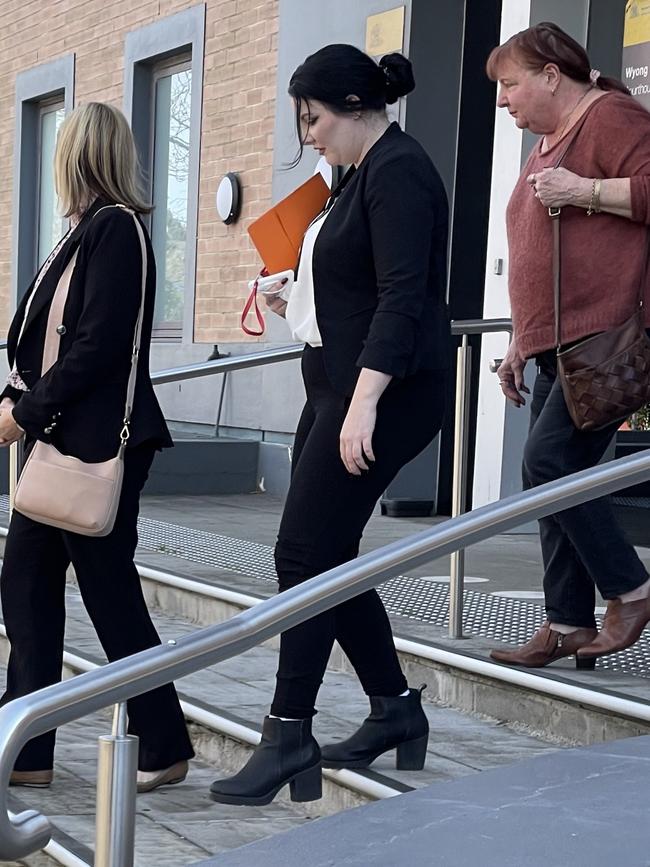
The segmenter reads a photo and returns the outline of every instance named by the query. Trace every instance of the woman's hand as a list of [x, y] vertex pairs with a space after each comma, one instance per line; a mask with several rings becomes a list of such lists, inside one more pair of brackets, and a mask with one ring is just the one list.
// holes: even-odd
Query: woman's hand
[[265, 300], [266, 305], [270, 310], [285, 319], [287, 304], [285, 300], [280, 297], [279, 293], [284, 288], [282, 283], [277, 283], [273, 285], [272, 289], [277, 289], [277, 293], [273, 294], [262, 293]]
[[0, 406], [0, 447], [5, 447], [21, 439], [24, 434], [23, 429], [18, 426], [13, 417], [13, 407]]
[[372, 437], [374, 432], [377, 411], [375, 399], [359, 399], [353, 398], [350, 405], [343, 424], [340, 435], [340, 453], [342, 461], [348, 472], [354, 475], [361, 476], [361, 471], [369, 469], [368, 461], [373, 462], [375, 458], [372, 446]]
[[547, 168], [529, 175], [526, 180], [531, 186], [534, 194], [543, 206], [557, 208], [568, 206], [588, 207], [590, 201], [592, 188], [592, 179], [582, 177], [564, 168]]
[[516, 342], [513, 336], [505, 356], [497, 371], [497, 373], [503, 394], [517, 407], [523, 406], [527, 403], [522, 393], [531, 394], [525, 384], [523, 375], [526, 361], [518, 352]]
[[378, 402], [391, 380], [391, 376], [382, 372], [367, 368], [362, 368], [340, 433], [340, 450], [341, 460], [349, 473], [359, 476], [362, 470], [369, 470], [368, 461], [373, 462], [375, 458], [372, 443], [372, 439], [375, 428]]

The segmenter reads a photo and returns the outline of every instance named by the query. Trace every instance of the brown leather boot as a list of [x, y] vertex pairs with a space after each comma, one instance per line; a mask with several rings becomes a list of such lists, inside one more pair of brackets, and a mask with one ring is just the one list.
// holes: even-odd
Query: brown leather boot
[[608, 600], [606, 611], [601, 631], [593, 641], [581, 647], [578, 653], [578, 658], [583, 660], [594, 659], [599, 656], [618, 652], [631, 646], [638, 640], [646, 626], [650, 621], [650, 596], [643, 599], [622, 603], [620, 599]]
[[[579, 648], [590, 643], [597, 637], [598, 633], [596, 629], [582, 628], [566, 635], [551, 629], [547, 620], [534, 634], [528, 642], [515, 650], [494, 650], [490, 651], [490, 657], [496, 661], [512, 665], [518, 665], [528, 667], [543, 667], [559, 659], [570, 656], [575, 655]], [[589, 659], [582, 659], [576, 655], [576, 667], [591, 669], [595, 666], [595, 658]]]

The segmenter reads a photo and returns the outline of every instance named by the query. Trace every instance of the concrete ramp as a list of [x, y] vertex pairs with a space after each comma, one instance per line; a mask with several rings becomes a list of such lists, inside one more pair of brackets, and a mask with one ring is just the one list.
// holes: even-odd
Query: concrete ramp
[[566, 750], [450, 782], [435, 784], [404, 795], [328, 817], [200, 863], [204, 867], [360, 867], [564, 867], [648, 867], [650, 863], [650, 736], [643, 736], [591, 747]]

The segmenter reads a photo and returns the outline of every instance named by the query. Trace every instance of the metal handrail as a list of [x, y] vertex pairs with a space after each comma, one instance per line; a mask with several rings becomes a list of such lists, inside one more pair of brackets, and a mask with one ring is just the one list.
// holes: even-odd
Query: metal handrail
[[299, 358], [302, 354], [304, 345], [299, 344], [232, 357], [197, 363], [180, 367], [161, 370], [151, 374], [151, 380], [154, 385], [180, 381], [266, 365]]
[[458, 320], [452, 320], [451, 325], [451, 331], [453, 335], [472, 335], [488, 333], [496, 333], [503, 332], [512, 333], [512, 320], [508, 318], [497, 318], [493, 319], [480, 319]]
[[16, 860], [45, 846], [52, 830], [47, 817], [35, 811], [26, 811], [12, 818], [7, 811], [7, 791], [11, 770], [22, 747], [33, 737], [114, 703], [121, 702], [240, 653], [381, 583], [405, 568], [412, 568], [505, 531], [525, 520], [540, 518], [650, 478], [650, 449], [503, 499], [381, 548], [335, 568], [265, 601], [221, 624], [200, 630], [161, 647], [156, 647], [15, 700], [0, 708], [0, 858]]
[[[469, 344], [469, 335], [504, 332], [512, 335], [512, 320], [504, 318], [492, 319], [453, 320], [451, 324], [452, 334], [463, 336], [457, 351], [454, 438], [452, 493], [452, 518], [466, 512], [467, 471], [469, 448], [469, 428], [472, 348]], [[463, 638], [463, 614], [464, 590], [465, 553], [463, 548], [459, 548], [450, 557], [449, 616], [448, 632], [451, 638], [458, 639]]]

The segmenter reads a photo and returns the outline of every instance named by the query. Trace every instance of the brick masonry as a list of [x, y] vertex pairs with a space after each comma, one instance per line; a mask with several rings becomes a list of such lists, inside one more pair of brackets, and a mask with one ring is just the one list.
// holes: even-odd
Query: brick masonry
[[[277, 60], [278, 0], [207, 0], [196, 279], [194, 338], [195, 342], [241, 342], [245, 339], [238, 324], [247, 282], [257, 265], [257, 257], [245, 231], [248, 223], [270, 205], [271, 191]], [[75, 52], [75, 104], [90, 100], [108, 101], [122, 108], [124, 67], [123, 52], [126, 33], [197, 4], [184, 0], [69, 0], [1, 0], [0, 11], [0, 146], [5, 170], [0, 172], [0, 207], [6, 218], [0, 222], [0, 333], [5, 334], [10, 320], [10, 292], [13, 177], [11, 173], [15, 118], [15, 74], [67, 54]], [[244, 189], [242, 219], [233, 226], [224, 226], [216, 215], [214, 203], [217, 184], [226, 171], [239, 171]]]

